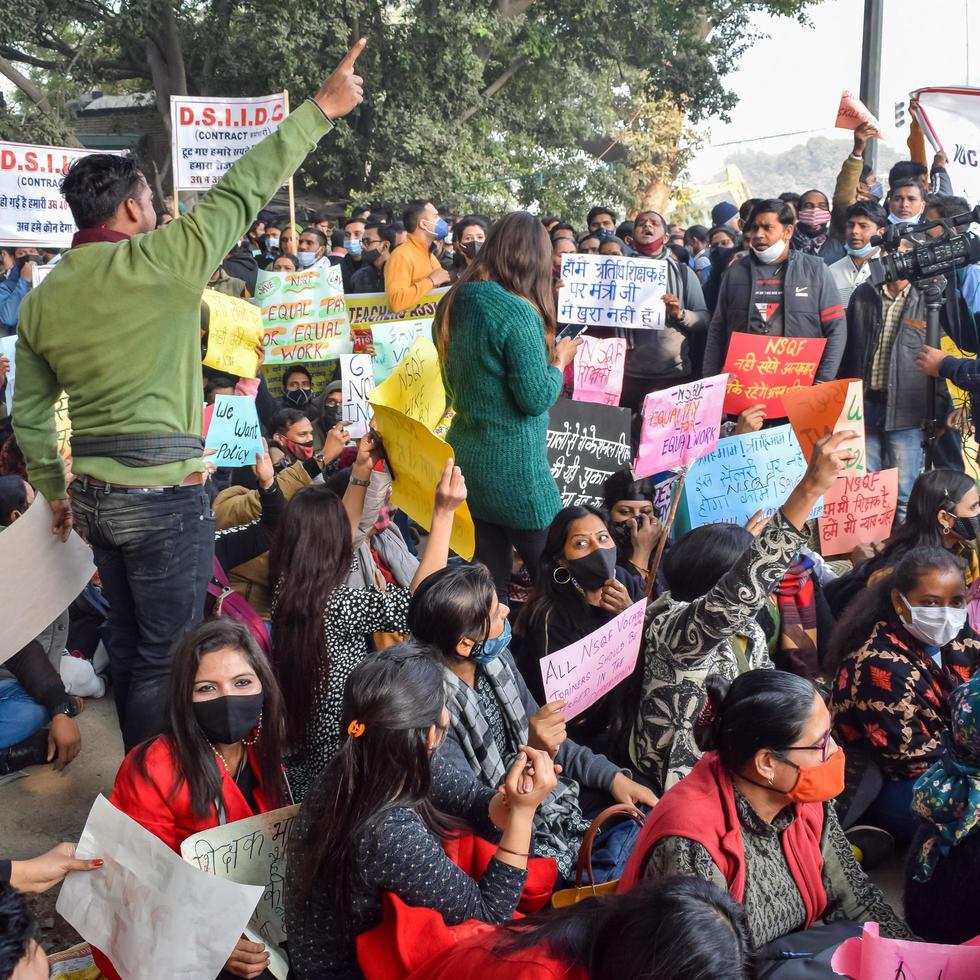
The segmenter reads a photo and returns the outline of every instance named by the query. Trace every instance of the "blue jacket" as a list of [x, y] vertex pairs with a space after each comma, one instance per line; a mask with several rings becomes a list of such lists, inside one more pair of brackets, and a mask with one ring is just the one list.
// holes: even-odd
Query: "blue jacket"
[[15, 328], [18, 321], [21, 302], [31, 288], [31, 281], [21, 277], [18, 266], [14, 266], [7, 275], [0, 282], [0, 325], [6, 327], [9, 333]]

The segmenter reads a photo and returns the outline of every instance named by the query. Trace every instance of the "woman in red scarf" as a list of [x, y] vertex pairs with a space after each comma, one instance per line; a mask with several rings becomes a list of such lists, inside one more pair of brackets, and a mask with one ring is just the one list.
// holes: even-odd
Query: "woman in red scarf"
[[746, 907], [753, 943], [757, 948], [820, 924], [843, 919], [855, 922], [878, 921], [883, 935], [908, 938], [910, 931], [860, 869], [838, 823], [831, 800], [844, 789], [844, 756], [832, 738], [830, 714], [810, 681], [782, 671], [756, 670], [742, 674], [730, 683], [714, 675], [708, 679], [708, 703], [699, 722], [698, 742], [705, 753], [688, 776], [668, 790], [648, 817], [620, 883], [624, 889], [674, 873], [693, 875], [718, 884]]

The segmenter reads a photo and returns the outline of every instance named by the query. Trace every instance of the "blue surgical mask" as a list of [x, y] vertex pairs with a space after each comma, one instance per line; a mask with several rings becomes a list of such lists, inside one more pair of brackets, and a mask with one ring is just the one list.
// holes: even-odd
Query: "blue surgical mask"
[[449, 232], [449, 226], [445, 219], [439, 218], [435, 225], [435, 236], [437, 240], [445, 239]]
[[497, 638], [489, 638], [475, 645], [470, 655], [470, 659], [475, 663], [482, 665], [488, 664], [497, 658], [508, 649], [512, 636], [509, 620], [505, 620], [503, 630]]
[[362, 252], [362, 242], [358, 239], [344, 240], [344, 247], [350, 256], [360, 256]]
[[877, 181], [868, 188], [868, 193], [880, 201], [883, 195], [883, 186], [881, 182]]
[[845, 248], [848, 255], [857, 258], [862, 258], [868, 255], [874, 250], [875, 247], [869, 242], [859, 249], [855, 249], [845, 243]]
[[296, 257], [299, 267], [304, 269], [312, 267], [317, 262], [317, 256], [316, 252], [298, 252]]

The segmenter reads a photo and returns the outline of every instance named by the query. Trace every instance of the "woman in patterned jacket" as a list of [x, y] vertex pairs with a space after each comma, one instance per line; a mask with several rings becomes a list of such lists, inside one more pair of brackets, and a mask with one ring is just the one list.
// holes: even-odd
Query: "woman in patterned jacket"
[[705, 679], [712, 673], [731, 680], [747, 670], [772, 667], [763, 633], [754, 619], [808, 539], [807, 516], [854, 455], [842, 446], [855, 435], [844, 431], [818, 441], [804, 477], [772, 520], [749, 527], [757, 536], [730, 524], [708, 524], [689, 533], [673, 548], [663, 569], [669, 588], [647, 611], [642, 692], [633, 733], [631, 752], [634, 763], [660, 794], [686, 775], [701, 756], [692, 730], [705, 698]]
[[833, 636], [830, 648], [844, 654], [833, 685], [831, 708], [838, 737], [844, 745], [860, 745], [868, 751], [883, 773], [886, 783], [864, 819], [890, 832], [901, 843], [909, 843], [917, 827], [910, 811], [914, 783], [940, 755], [942, 733], [950, 724], [949, 698], [955, 688], [970, 679], [980, 663], [980, 639], [967, 623], [967, 593], [962, 559], [943, 548], [916, 548], [906, 554], [890, 575], [873, 587], [866, 602], [853, 605]]

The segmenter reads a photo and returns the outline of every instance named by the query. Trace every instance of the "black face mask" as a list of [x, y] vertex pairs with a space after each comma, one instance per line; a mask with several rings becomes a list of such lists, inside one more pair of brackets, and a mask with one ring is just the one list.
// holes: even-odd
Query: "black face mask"
[[599, 548], [584, 557], [566, 561], [566, 566], [570, 574], [581, 584], [583, 588], [593, 590], [598, 588], [605, 582], [614, 577], [617, 553], [615, 548]]
[[478, 241], [471, 241], [461, 246], [463, 252], [470, 258], [475, 258], [484, 245], [484, 242]]
[[956, 515], [951, 512], [946, 512], [955, 518], [952, 531], [965, 541], [969, 543], [975, 542], [980, 536], [980, 515], [965, 517]]
[[199, 727], [208, 741], [218, 744], [233, 744], [243, 739], [259, 723], [264, 701], [264, 693], [251, 695], [236, 695], [224, 696], [204, 701], [191, 702], [195, 718]]
[[331, 429], [342, 420], [342, 408], [339, 406], [328, 403], [323, 406], [322, 415], [323, 423], [326, 429]]
[[618, 549], [622, 550], [630, 547], [632, 543], [632, 533], [633, 525], [631, 521], [615, 521], [610, 523], [610, 530]]
[[293, 408], [301, 409], [308, 405], [313, 397], [312, 390], [300, 388], [292, 391], [287, 391], [283, 393], [283, 401]]
[[377, 249], [371, 249], [373, 250], [362, 252], [361, 256], [362, 262], [367, 264], [372, 265], [380, 258], [381, 252]]

